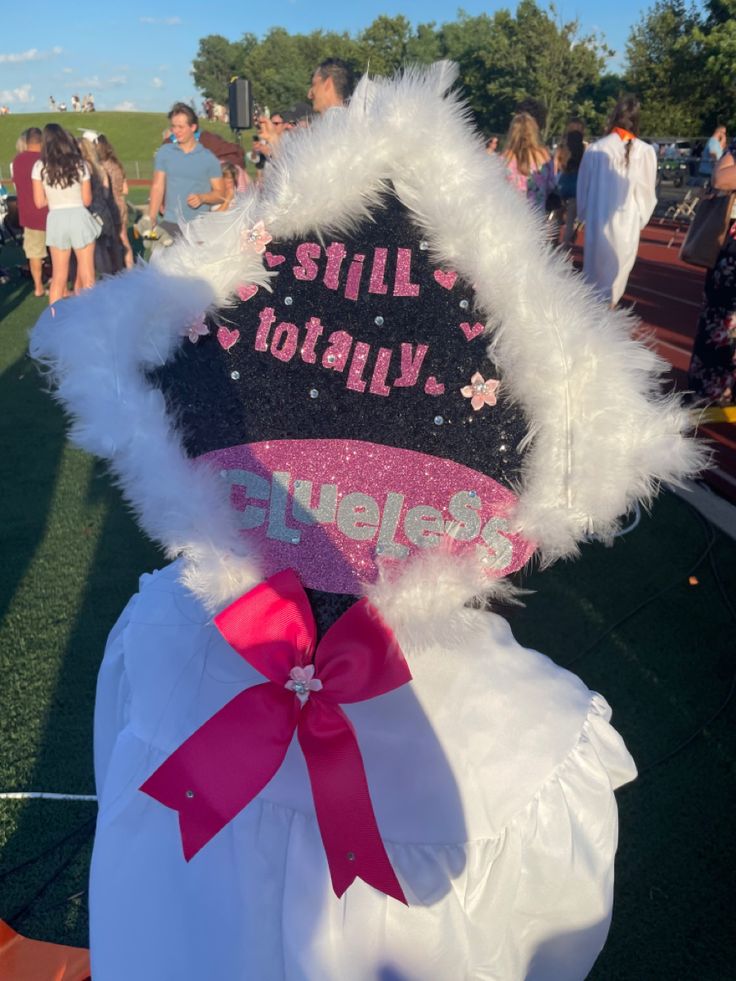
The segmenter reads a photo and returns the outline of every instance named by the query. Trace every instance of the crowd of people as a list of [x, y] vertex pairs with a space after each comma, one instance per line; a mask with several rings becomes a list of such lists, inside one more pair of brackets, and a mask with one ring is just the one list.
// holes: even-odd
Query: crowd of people
[[[70, 102], [72, 112], [95, 112], [95, 104], [93, 95], [91, 92], [81, 97], [77, 94], [72, 94]], [[68, 109], [67, 103], [63, 101], [57, 102], [53, 95], [49, 95], [49, 108], [51, 112], [66, 112]]]
[[[605, 137], [588, 144], [582, 119], [570, 119], [557, 145], [550, 149], [541, 138], [545, 120], [543, 107], [531, 98], [519, 105], [503, 138], [496, 134], [487, 138], [486, 152], [501, 159], [509, 183], [545, 219], [548, 238], [554, 247], [571, 248], [584, 222], [583, 276], [612, 308], [620, 302], [637, 255], [640, 233], [651, 217], [656, 204], [657, 148], [639, 138], [640, 108], [635, 96], [623, 96], [612, 111]], [[14, 168], [24, 244], [37, 296], [43, 294], [42, 265], [48, 246], [52, 262], [50, 303], [68, 295], [69, 268], [75, 289], [91, 286], [95, 275], [112, 274], [134, 263], [128, 229], [126, 174], [106, 136], [87, 130], [78, 141], [53, 123], [42, 132], [32, 127], [22, 136]], [[258, 183], [291, 130], [309, 125], [313, 117], [346, 105], [356, 81], [349, 66], [338, 59], [327, 59], [314, 71], [307, 94], [308, 101], [284, 110], [257, 114], [252, 146], [245, 155], [240, 145], [200, 128], [195, 111], [186, 102], [175, 103], [168, 116], [169, 124], [155, 158], [148, 210], [136, 227], [145, 238], [167, 246], [181, 234], [182, 225], [208, 210], [227, 210], [250, 182], [245, 159], [254, 165]], [[734, 400], [734, 244], [730, 235], [728, 245], [706, 282], [706, 297], [690, 368], [690, 384], [697, 397], [721, 402]], [[724, 126], [718, 126], [703, 149], [699, 171], [716, 189], [731, 190], [735, 172]], [[72, 98], [72, 110], [89, 111], [95, 105], [91, 96]]]

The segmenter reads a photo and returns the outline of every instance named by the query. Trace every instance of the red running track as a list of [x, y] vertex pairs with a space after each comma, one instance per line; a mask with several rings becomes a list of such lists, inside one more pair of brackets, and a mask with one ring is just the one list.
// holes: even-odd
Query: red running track
[[[670, 222], [654, 219], [642, 232], [637, 260], [631, 274], [623, 301], [642, 321], [646, 332], [651, 334], [656, 352], [670, 364], [669, 381], [679, 390], [687, 389], [687, 371], [702, 299], [705, 270], [682, 263], [678, 255], [685, 229]], [[728, 423], [699, 426], [698, 435], [709, 442], [714, 452], [714, 466], [703, 476], [710, 485], [730, 501], [736, 502], [736, 425]], [[582, 248], [580, 244], [574, 250], [573, 258], [577, 266], [582, 265]]]

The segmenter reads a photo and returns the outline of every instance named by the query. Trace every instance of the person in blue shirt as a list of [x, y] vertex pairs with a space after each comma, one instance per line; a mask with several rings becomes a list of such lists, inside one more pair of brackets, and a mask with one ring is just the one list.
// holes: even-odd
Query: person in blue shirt
[[[181, 233], [180, 224], [191, 220], [212, 206], [224, 202], [224, 181], [218, 159], [198, 142], [198, 121], [195, 113], [186, 103], [176, 102], [168, 115], [173, 142], [164, 144], [156, 153], [148, 213], [152, 227], [161, 226], [173, 237]], [[163, 220], [158, 215], [163, 204], [164, 209]]]
[[703, 150], [699, 167], [699, 175], [710, 178], [712, 174], [714, 165], [718, 162], [723, 154], [727, 143], [727, 132], [725, 126], [719, 124]]

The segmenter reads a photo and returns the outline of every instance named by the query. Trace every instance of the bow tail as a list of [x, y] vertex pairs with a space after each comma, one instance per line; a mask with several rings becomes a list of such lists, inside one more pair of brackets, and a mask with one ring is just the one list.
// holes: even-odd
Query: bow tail
[[[268, 682], [245, 690], [236, 696], [191, 735], [140, 787], [142, 791], [178, 813], [184, 856], [187, 862], [248, 804], [264, 787], [280, 767], [292, 738], [299, 714], [298, 703], [292, 694]], [[233, 747], [238, 747], [243, 756], [234, 756]]]
[[355, 879], [359, 878], [380, 891], [408, 905], [406, 898], [386, 852], [374, 814], [362, 758], [352, 724], [340, 707], [315, 698], [310, 700], [301, 713], [297, 729], [298, 739], [306, 759], [318, 822], [327, 857], [334, 892], [340, 898]]

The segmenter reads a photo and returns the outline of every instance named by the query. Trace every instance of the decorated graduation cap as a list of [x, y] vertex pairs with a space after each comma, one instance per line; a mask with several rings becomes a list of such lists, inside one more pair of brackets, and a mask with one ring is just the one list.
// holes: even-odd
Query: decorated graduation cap
[[700, 451], [685, 435], [687, 417], [674, 398], [659, 393], [660, 361], [632, 335], [632, 318], [603, 308], [562, 257], [550, 252], [539, 220], [505, 180], [501, 164], [488, 157], [453, 93], [454, 68], [444, 63], [391, 80], [361, 82], [348, 108], [333, 111], [286, 137], [264, 183], [227, 212], [207, 215], [187, 225], [182, 240], [153, 261], [49, 310], [34, 329], [32, 354], [52, 368], [59, 398], [72, 414], [74, 441], [108, 460], [146, 531], [182, 560], [184, 582], [215, 610], [267, 577], [289, 568], [324, 598], [368, 594], [389, 621], [416, 614], [431, 627], [479, 594], [495, 594], [535, 553], [544, 563], [573, 553], [586, 536], [608, 539], [633, 501], [700, 468]]

